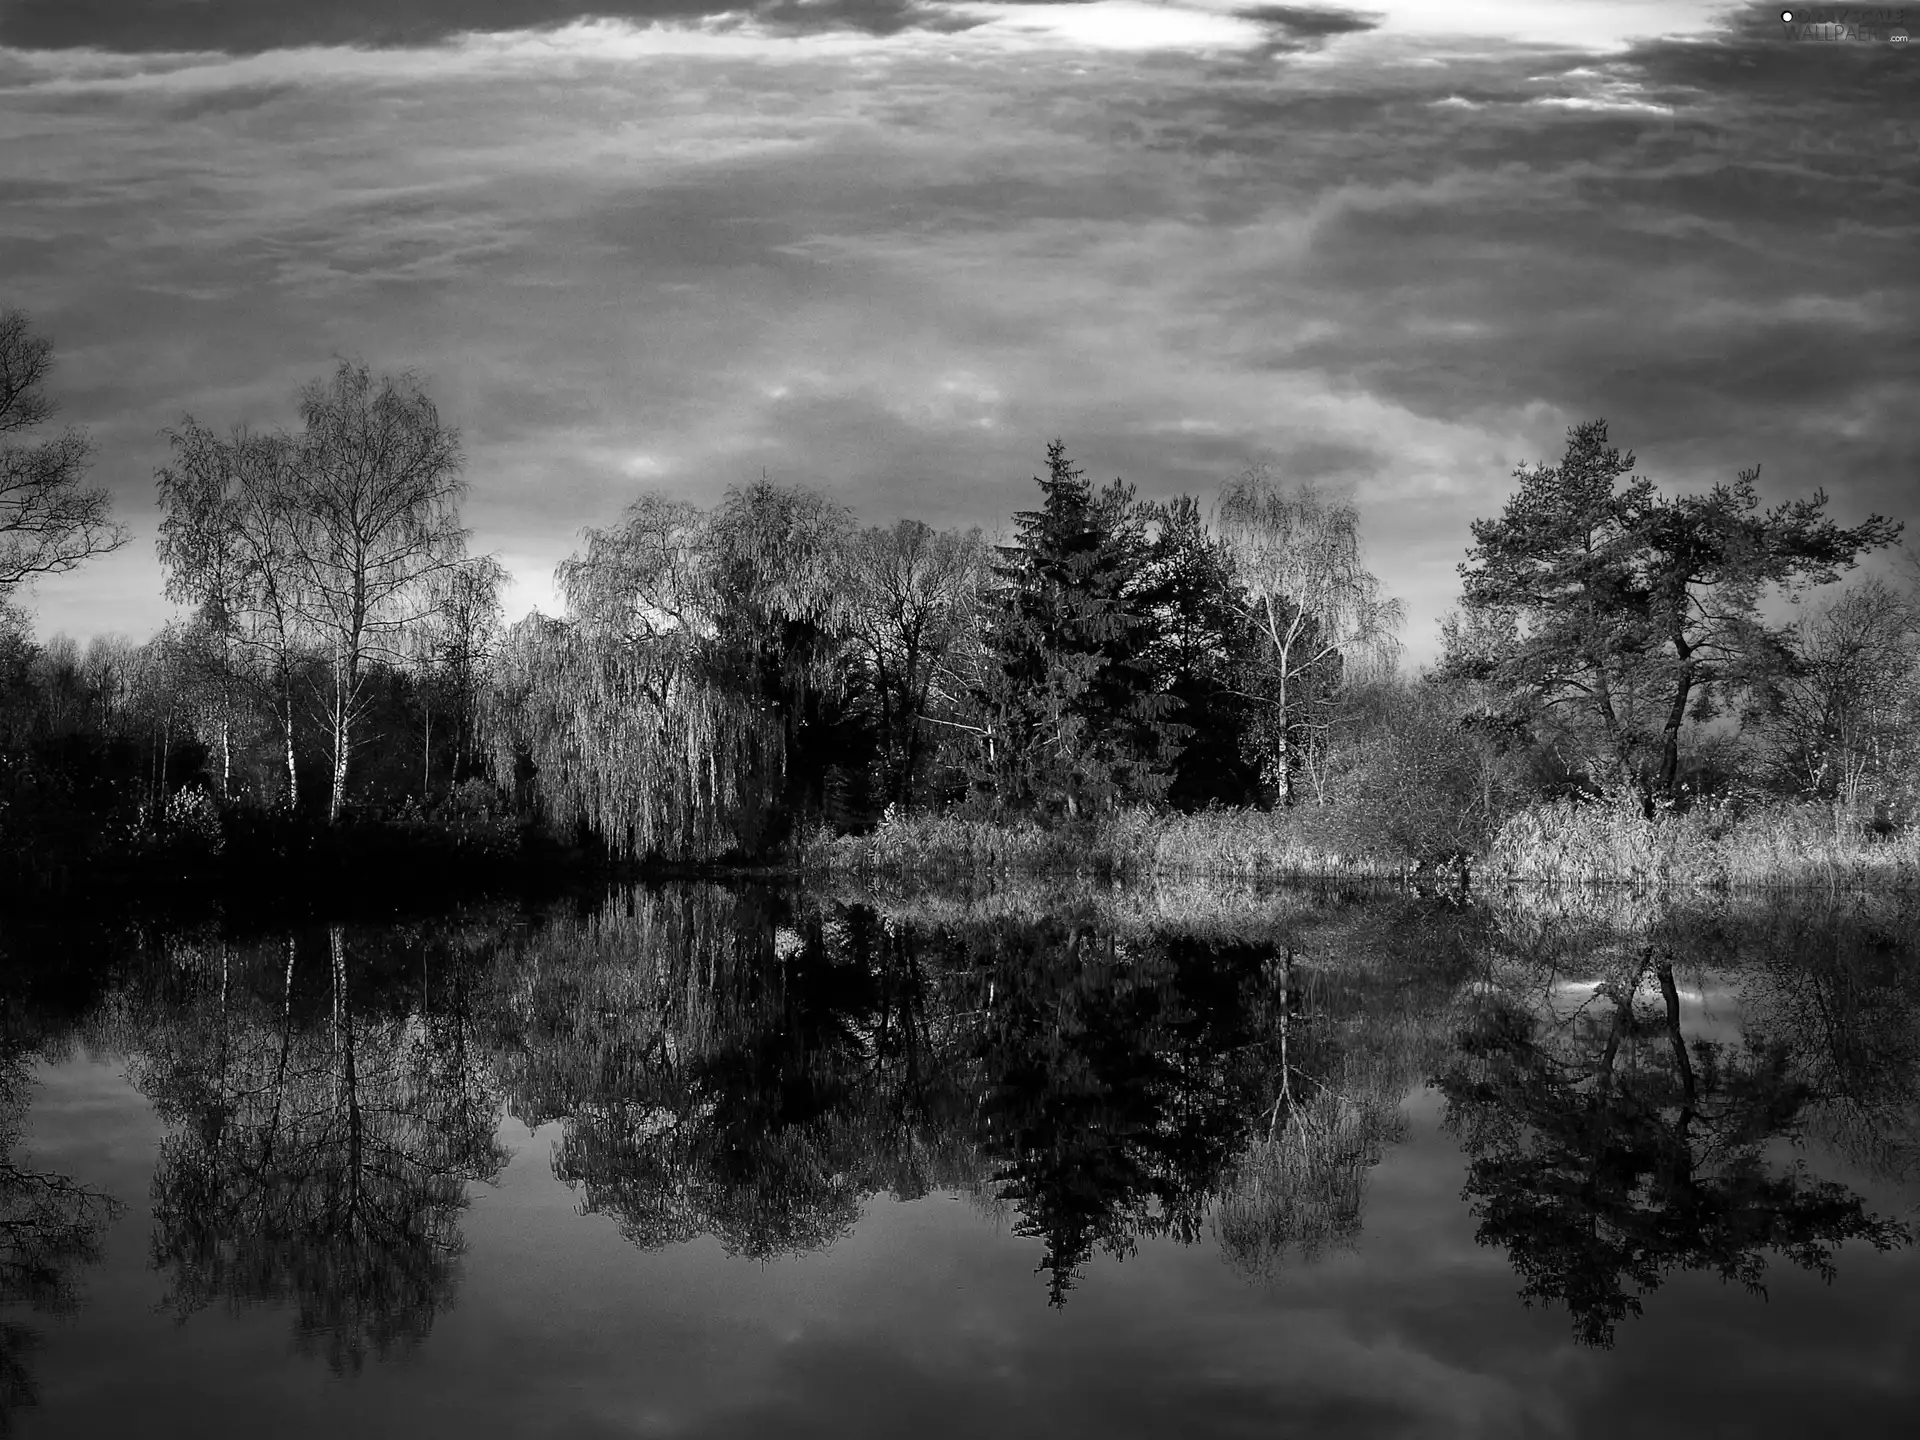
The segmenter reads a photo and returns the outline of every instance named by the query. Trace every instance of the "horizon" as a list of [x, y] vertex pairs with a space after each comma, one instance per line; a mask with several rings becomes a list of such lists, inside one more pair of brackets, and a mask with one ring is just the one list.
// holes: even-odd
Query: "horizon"
[[1557, 462], [1567, 427], [1598, 417], [1663, 492], [1699, 491], [1757, 463], [1765, 504], [1825, 489], [1837, 522], [1904, 513], [1920, 471], [1920, 442], [1906, 416], [1920, 360], [1920, 280], [1911, 261], [1920, 125], [1896, 118], [1920, 45], [1807, 39], [1769, 6], [1629, 3], [1324, 6], [851, 0], [724, 10], [689, 0], [414, 0], [384, 5], [152, 7], [130, 0], [18, 0], [0, 16], [0, 252], [9, 281], [0, 295], [56, 347], [48, 394], [96, 443], [92, 482], [109, 487], [132, 542], [20, 596], [41, 634], [148, 636], [165, 621], [152, 478], [184, 413], [212, 427], [291, 425], [297, 388], [346, 354], [380, 371], [414, 370], [465, 442], [472, 548], [499, 554], [513, 576], [506, 619], [555, 606], [552, 567], [648, 488], [706, 504], [759, 476], [820, 489], [870, 525], [905, 517], [996, 532], [1030, 502], [1046, 441], [1058, 435], [1095, 484], [1120, 476], [1144, 498], [1201, 497], [1251, 461], [1356, 498], [1371, 567], [1407, 606], [1406, 664], [1431, 661], [1476, 518], [1499, 514], [1517, 465]]

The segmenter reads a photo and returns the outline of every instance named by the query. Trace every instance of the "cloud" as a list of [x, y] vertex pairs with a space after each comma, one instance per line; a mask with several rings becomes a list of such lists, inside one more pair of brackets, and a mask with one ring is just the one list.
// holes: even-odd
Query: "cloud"
[[[1376, 565], [1417, 617], [1410, 648], [1429, 654], [1472, 518], [1498, 510], [1515, 463], [1556, 457], [1567, 425], [1601, 414], [1663, 486], [1710, 484], [1758, 461], [1771, 497], [1826, 486], [1842, 518], [1901, 509], [1920, 451], [1904, 409], [1916, 367], [1915, 155], [1895, 101], [1912, 54], [1792, 43], [1743, 16], [1682, 36], [1548, 41], [1427, 32], [1404, 5], [1347, 12], [1095, 1], [1079, 6], [946, 5], [961, 30], [781, 32], [774, 11], [701, 30], [599, 22], [395, 50], [316, 49], [237, 55], [1, 53], [0, 266], [62, 356], [54, 389], [100, 442], [98, 471], [149, 544], [158, 431], [186, 409], [213, 423], [290, 421], [292, 392], [340, 352], [425, 371], [446, 414], [466, 431], [477, 543], [509, 547], [531, 596], [585, 524], [606, 523], [643, 483], [701, 499], [761, 472], [825, 486], [870, 516], [998, 525], [1028, 499], [1043, 444], [1055, 434], [1100, 478], [1122, 475], [1149, 496], [1208, 491], [1252, 458], [1356, 492]], [[159, 587], [144, 548], [42, 587], [43, 623], [136, 629]]]
[[[723, 0], [170, 0], [14, 0], [0, 16], [0, 44], [25, 49], [96, 49], [124, 53], [209, 52], [243, 55], [275, 50], [353, 46], [372, 48], [426, 46], [468, 33], [494, 33], [560, 28], [579, 21], [618, 20], [641, 24], [685, 22], [756, 8]], [[912, 0], [832, 0], [824, 7], [774, 0], [782, 25], [798, 26], [802, 11], [820, 10], [820, 28], [856, 28], [883, 35], [905, 27], [917, 7]]]
[[1360, 33], [1377, 28], [1379, 16], [1346, 10], [1275, 4], [1259, 4], [1238, 9], [1233, 13], [1276, 27], [1290, 36], [1305, 39]]

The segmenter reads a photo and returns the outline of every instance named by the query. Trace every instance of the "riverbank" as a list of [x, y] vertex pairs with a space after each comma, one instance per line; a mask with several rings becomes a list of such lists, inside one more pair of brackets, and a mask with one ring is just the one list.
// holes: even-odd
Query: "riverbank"
[[893, 817], [865, 836], [813, 837], [797, 851], [800, 873], [841, 873], [895, 879], [950, 879], [1022, 873], [1068, 875], [1121, 883], [1188, 877], [1402, 881], [1424, 877], [1564, 885], [1608, 884], [1714, 890], [1776, 887], [1905, 888], [1920, 886], [1920, 825], [1873, 827], [1869, 819], [1822, 805], [1782, 802], [1741, 805], [1708, 802], [1646, 818], [1637, 803], [1561, 801], [1533, 806], [1507, 817], [1484, 845], [1442, 854], [1414, 854], [1367, 830], [1365, 819], [1333, 808], [1303, 807], [1289, 811], [1219, 810], [1188, 815], [1125, 811], [1080, 824], [1048, 826], [1029, 820], [998, 822], [943, 816]]
[[600, 852], [556, 840], [536, 826], [505, 820], [351, 819], [337, 824], [264, 812], [235, 812], [206, 827], [120, 834], [99, 832], [75, 843], [18, 847], [0, 871], [0, 903], [14, 919], [89, 909], [182, 916], [207, 910], [225, 915], [306, 913], [387, 918], [397, 912], [432, 912], [450, 903], [493, 896], [545, 896], [592, 888], [621, 876]]

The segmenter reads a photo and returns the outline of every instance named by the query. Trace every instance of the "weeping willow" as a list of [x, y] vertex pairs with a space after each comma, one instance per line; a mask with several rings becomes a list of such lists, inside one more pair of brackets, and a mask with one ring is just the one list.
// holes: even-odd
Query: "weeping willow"
[[809, 943], [801, 931], [779, 924], [765, 893], [685, 885], [625, 894], [594, 916], [556, 918], [526, 935], [501, 967], [500, 993], [512, 1018], [495, 1064], [505, 1083], [510, 1111], [530, 1126], [562, 1121], [552, 1160], [554, 1176], [574, 1189], [583, 1212], [610, 1215], [628, 1241], [649, 1250], [714, 1235], [727, 1252], [759, 1258], [817, 1250], [849, 1232], [865, 1200], [899, 1167], [887, 1145], [901, 1102], [859, 1047], [796, 1051], [787, 1041], [791, 1002], [783, 963]]
[[497, 773], [512, 774], [520, 756], [532, 764], [536, 801], [553, 823], [581, 821], [618, 850], [698, 861], [761, 848], [785, 763], [778, 719], [756, 709], [746, 697], [690, 668], [673, 667], [664, 677], [653, 646], [624, 643], [580, 625], [533, 615], [510, 630], [501, 647], [489, 720]]
[[498, 773], [513, 773], [520, 757], [533, 765], [537, 800], [552, 822], [582, 821], [616, 849], [684, 861], [760, 852], [774, 833], [803, 696], [830, 677], [845, 620], [844, 551], [851, 533], [850, 515], [812, 492], [761, 484], [735, 491], [712, 513], [652, 495], [634, 502], [616, 528], [587, 531], [587, 548], [561, 565], [557, 578], [570, 615], [563, 621], [533, 615], [509, 632], [500, 656], [489, 724]]

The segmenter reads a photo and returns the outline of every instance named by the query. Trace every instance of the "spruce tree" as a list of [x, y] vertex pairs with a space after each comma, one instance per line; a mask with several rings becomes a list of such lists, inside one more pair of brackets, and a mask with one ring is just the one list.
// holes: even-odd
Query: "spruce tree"
[[986, 734], [975, 781], [999, 806], [1078, 816], [1131, 800], [1154, 800], [1164, 795], [1180, 728], [1169, 718], [1175, 702], [1159, 685], [1151, 657], [1157, 648], [1154, 619], [1141, 600], [1148, 550], [1141, 513], [1131, 487], [1118, 480], [1096, 493], [1057, 439], [1048, 448], [1048, 475], [1036, 478], [1042, 497], [1039, 509], [1017, 513], [1018, 538], [1000, 549], [985, 671], [976, 698]]
[[1234, 579], [1226, 549], [1209, 532], [1198, 500], [1184, 495], [1150, 510], [1157, 531], [1148, 554], [1148, 578], [1139, 598], [1155, 619], [1157, 647], [1152, 658], [1162, 686], [1175, 701], [1173, 716], [1185, 732], [1166, 798], [1176, 809], [1199, 810], [1214, 802], [1231, 806], [1255, 803], [1260, 799], [1260, 763], [1243, 753], [1260, 743], [1252, 733], [1258, 706], [1247, 697], [1247, 676], [1258, 666], [1263, 635], [1246, 618], [1250, 603]]

